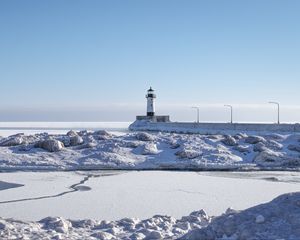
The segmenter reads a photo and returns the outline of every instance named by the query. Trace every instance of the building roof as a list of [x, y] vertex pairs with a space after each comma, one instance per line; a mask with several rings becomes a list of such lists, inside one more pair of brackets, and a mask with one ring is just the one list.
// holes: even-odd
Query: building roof
[[149, 92], [154, 92], [154, 91], [151, 86], [149, 90], [147, 91]]

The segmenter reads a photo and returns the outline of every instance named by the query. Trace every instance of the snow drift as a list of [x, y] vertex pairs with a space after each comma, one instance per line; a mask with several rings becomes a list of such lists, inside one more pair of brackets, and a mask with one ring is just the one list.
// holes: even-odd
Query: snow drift
[[48, 217], [36, 222], [30, 222], [0, 218], [0, 237], [3, 239], [171, 239], [191, 240], [198, 239], [214, 240], [217, 239], [229, 240], [248, 239], [264, 240], [285, 239], [295, 240], [300, 238], [300, 192], [282, 195], [270, 202], [253, 207], [243, 211], [236, 211], [232, 209], [228, 209], [223, 215], [216, 217], [207, 216], [204, 210], [192, 212], [189, 216], [185, 216], [179, 219], [168, 216], [157, 215], [145, 220], [141, 220], [133, 218], [126, 218], [116, 221], [101, 221], [89, 219], [81, 220], [70, 220], [59, 217]]

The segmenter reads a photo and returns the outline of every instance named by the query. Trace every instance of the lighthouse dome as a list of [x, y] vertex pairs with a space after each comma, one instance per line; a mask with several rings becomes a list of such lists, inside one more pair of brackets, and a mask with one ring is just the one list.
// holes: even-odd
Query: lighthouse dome
[[147, 91], [149, 92], [154, 92], [154, 91], [151, 86], [149, 90]]

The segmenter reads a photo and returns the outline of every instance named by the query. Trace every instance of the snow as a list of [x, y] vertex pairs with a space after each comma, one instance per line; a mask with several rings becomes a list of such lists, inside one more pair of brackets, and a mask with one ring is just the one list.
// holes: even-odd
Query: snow
[[268, 134], [259, 136], [242, 133], [233, 135], [211, 135], [189, 134], [163, 133], [131, 132], [117, 135], [104, 131], [74, 131], [64, 134], [55, 134], [41, 133], [29, 135], [17, 134], [0, 139], [0, 170], [71, 170], [94, 169], [178, 169], [186, 170], [221, 169], [287, 169], [300, 169], [300, 157], [297, 149], [300, 148], [300, 134]]
[[148, 171], [117, 171], [98, 171], [76, 172], [23, 172], [1, 173], [0, 177], [2, 181], [25, 185], [21, 187], [0, 191], [0, 208], [1, 216], [7, 218], [12, 217], [24, 220], [38, 220], [48, 216], [60, 216], [65, 218], [80, 219], [116, 220], [127, 217], [145, 219], [157, 214], [173, 216], [177, 218], [203, 208], [210, 215], [220, 215], [229, 207], [241, 210], [268, 201], [281, 194], [291, 192], [300, 191], [300, 172], [204, 172]]
[[[191, 239], [299, 239], [300, 197], [299, 193], [284, 195], [269, 203], [266, 203], [280, 194], [299, 191], [300, 173], [295, 171], [300, 170], [300, 134], [287, 132], [284, 133], [224, 130], [209, 135], [199, 134], [156, 132], [128, 132], [124, 129], [116, 133], [117, 128], [110, 128], [108, 133], [96, 122], [89, 125], [74, 124], [70, 132], [70, 124], [54, 123], [50, 129], [48, 123], [37, 128], [35, 123], [12, 125], [8, 122], [0, 131], [0, 159], [0, 171], [14, 171], [0, 173], [0, 239]], [[290, 172], [189, 172], [115, 171], [128, 170], [252, 170], [293, 170]], [[87, 170], [106, 169], [106, 171], [62, 172], [58, 170]], [[36, 170], [40, 172], [16, 172], [17, 170], [28, 171]], [[55, 172], [41, 172], [45, 170]]]
[[212, 219], [211, 223], [208, 226], [194, 230], [182, 237], [181, 240], [188, 240], [205, 239], [209, 240], [220, 239], [286, 239], [295, 240], [300, 238], [300, 192], [296, 193], [291, 193], [280, 196], [268, 203], [259, 205], [240, 212], [232, 213], [227, 213], [221, 216]]
[[242, 239], [286, 239], [295, 240], [300, 238], [300, 193], [290, 193], [278, 197], [270, 202], [263, 204], [241, 211], [228, 210], [225, 214], [215, 217], [208, 216], [204, 210], [194, 211], [190, 215], [177, 219], [173, 217], [162, 215], [156, 215], [143, 221], [136, 218], [125, 218], [115, 221], [102, 221], [90, 219], [80, 220], [72, 220], [59, 217], [48, 217], [41, 220], [33, 222], [10, 219], [0, 218], [0, 237], [12, 239], [171, 239], [192, 240], [205, 239], [210, 240], [221, 239], [229, 239], [233, 240]]

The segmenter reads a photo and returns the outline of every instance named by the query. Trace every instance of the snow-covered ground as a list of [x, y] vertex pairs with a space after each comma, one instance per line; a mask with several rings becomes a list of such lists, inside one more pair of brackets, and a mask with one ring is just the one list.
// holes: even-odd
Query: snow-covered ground
[[[0, 128], [0, 172], [0, 199], [0, 239], [176, 239], [180, 237], [186, 239], [300, 239], [299, 209], [300, 193], [280, 197], [268, 204], [244, 210], [249, 207], [269, 201], [279, 195], [285, 193], [299, 191], [300, 174], [296, 171], [300, 170], [300, 135], [267, 133], [256, 135], [249, 133], [231, 133], [210, 135], [138, 132], [128, 132], [122, 124], [114, 127], [95, 125], [84, 126], [79, 123], [72, 125], [42, 123], [38, 127], [35, 122], [13, 126], [8, 123]], [[129, 170], [149, 169], [212, 170], [219, 169], [238, 170], [293, 170], [288, 172], [207, 172], [115, 171], [124, 169]], [[244, 211], [240, 212], [229, 210], [222, 215], [228, 207]], [[78, 170], [75, 172], [61, 172], [57, 170]], [[41, 170], [56, 170], [53, 172], [41, 172]], [[95, 171], [97, 169], [106, 169], [106, 171]], [[89, 169], [93, 171], [77, 171]], [[28, 172], [34, 170], [40, 172]]]
[[[30, 172], [0, 173], [1, 181], [17, 184], [23, 187], [17, 187], [0, 192], [0, 212], [2, 217], [13, 217], [24, 220], [38, 220], [46, 216], [61, 216], [66, 218], [77, 219], [89, 218], [103, 220], [115, 220], [126, 217], [137, 217], [141, 219], [148, 218], [158, 213], [178, 218], [195, 210], [204, 209], [210, 215], [220, 215], [229, 207], [240, 210], [260, 203], [269, 201], [280, 194], [291, 192], [300, 191], [300, 173], [288, 172], [253, 172], [251, 176], [247, 173], [229, 173], [205, 172], [201, 173], [191, 172], [147, 171], [116, 172], [89, 171], [85, 172]], [[292, 178], [294, 182], [290, 182]]]
[[182, 169], [186, 170], [213, 169], [300, 169], [300, 134], [290, 134], [282, 135], [274, 133], [260, 136], [241, 133], [233, 135], [211, 135], [189, 134], [161, 133], [133, 132], [118, 134], [112, 134], [104, 130], [92, 131], [70, 131], [65, 134], [54, 134], [43, 133], [28, 135], [18, 134], [0, 139], [0, 170], [69, 170], [92, 169]]
[[[0, 237], [15, 236], [26, 236], [30, 239], [39, 239], [49, 237], [65, 239], [145, 239], [176, 238], [182, 236], [193, 229], [198, 229], [208, 225], [213, 216], [218, 216], [225, 212], [228, 207], [235, 209], [242, 210], [261, 203], [267, 202], [281, 194], [291, 192], [300, 191], [300, 173], [294, 172], [243, 172], [239, 173], [223, 172], [181, 172], [149, 171], [143, 172], [88, 171], [86, 172], [24, 172], [0, 173], [0, 178], [3, 182], [10, 183], [12, 188], [0, 191], [0, 211], [2, 219], [0, 221]], [[32, 221], [39, 221], [47, 216], [52, 216], [39, 222], [29, 222]], [[8, 220], [10, 218], [17, 219], [22, 221]], [[266, 217], [266, 212], [260, 213]], [[205, 212], [200, 210], [205, 208]]]

